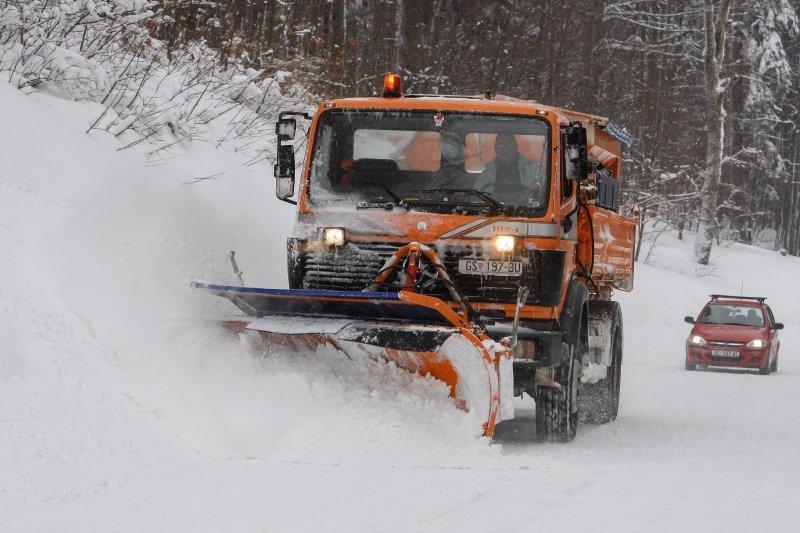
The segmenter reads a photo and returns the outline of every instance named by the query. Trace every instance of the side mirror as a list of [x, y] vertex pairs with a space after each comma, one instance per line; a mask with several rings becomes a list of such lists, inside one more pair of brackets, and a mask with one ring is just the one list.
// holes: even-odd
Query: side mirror
[[695, 324], [695, 320], [693, 317], [689, 316], [685, 316], [684, 321], [687, 323], [691, 324]]
[[284, 200], [292, 197], [294, 193], [295, 177], [295, 162], [293, 145], [278, 145], [278, 161], [274, 166], [274, 175], [276, 179], [276, 196], [280, 199]]
[[275, 127], [277, 139], [277, 162], [274, 166], [274, 175], [276, 179], [276, 196], [283, 201], [296, 205], [296, 201], [289, 199], [294, 195], [295, 181], [295, 169], [294, 146], [286, 143], [295, 139], [297, 128], [297, 121], [294, 117], [298, 116], [306, 120], [312, 120], [311, 115], [302, 112], [284, 111], [279, 114]]
[[275, 131], [279, 141], [289, 141], [295, 138], [297, 126], [295, 118], [281, 118], [276, 122]]
[[784, 329], [784, 324], [782, 323], [775, 323], [774, 328], [776, 330], [780, 330]]
[[587, 133], [585, 128], [578, 122], [573, 122], [571, 125], [565, 128], [564, 139], [565, 175], [567, 179], [579, 181], [587, 179], [588, 175], [587, 138]]

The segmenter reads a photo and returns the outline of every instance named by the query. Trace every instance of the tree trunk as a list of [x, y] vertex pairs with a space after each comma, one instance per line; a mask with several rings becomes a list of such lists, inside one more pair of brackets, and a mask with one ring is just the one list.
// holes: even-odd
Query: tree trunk
[[396, 28], [394, 42], [393, 72], [398, 73], [400, 72], [401, 60], [401, 52], [405, 46], [404, 37], [404, 0], [397, 0], [396, 17], [395, 22]]
[[701, 206], [698, 230], [694, 247], [697, 264], [708, 265], [713, 242], [717, 229], [717, 220], [716, 216], [718, 192], [721, 174], [724, 122], [725, 114], [723, 106], [723, 96], [727, 80], [721, 79], [721, 71], [723, 63], [728, 17], [732, 0], [722, 0], [716, 8], [714, 0], [704, 0], [705, 36], [706, 49], [704, 55], [706, 123], [707, 144], [706, 149], [706, 161], [703, 184], [701, 191]]

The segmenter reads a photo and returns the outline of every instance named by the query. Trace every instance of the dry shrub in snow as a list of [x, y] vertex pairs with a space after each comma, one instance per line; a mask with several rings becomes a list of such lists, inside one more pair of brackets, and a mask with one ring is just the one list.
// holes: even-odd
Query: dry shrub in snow
[[147, 142], [154, 153], [178, 144], [205, 141], [226, 148], [251, 152], [253, 163], [267, 157], [273, 122], [279, 110], [305, 108], [313, 99], [301, 87], [291, 86], [284, 90], [287, 73], [275, 72], [270, 76], [263, 70], [247, 69], [230, 60], [223, 62], [219, 54], [200, 41], [172, 51], [168, 59], [161, 42], [151, 37], [145, 26], [157, 17], [152, 10], [156, 3], [140, 0], [64, 0], [59, 3], [43, 1], [11, 1], [0, 8], [0, 77], [24, 91], [40, 90], [65, 98], [98, 102], [104, 108], [86, 130], [104, 130], [125, 138], [124, 148]]

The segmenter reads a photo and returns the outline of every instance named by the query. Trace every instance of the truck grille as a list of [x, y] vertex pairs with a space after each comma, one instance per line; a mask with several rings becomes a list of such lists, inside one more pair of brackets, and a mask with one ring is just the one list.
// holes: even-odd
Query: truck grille
[[743, 342], [733, 342], [719, 341], [711, 340], [707, 342], [712, 346], [727, 348], [728, 347], [734, 348], [738, 348], [743, 346], [746, 344]]
[[[343, 247], [330, 250], [307, 250], [303, 253], [301, 246], [289, 246], [299, 251], [298, 264], [304, 289], [362, 291], [380, 270], [387, 260], [402, 244], [394, 243], [359, 243], [349, 242]], [[458, 273], [458, 263], [460, 259], [472, 259], [483, 260], [492, 258], [480, 247], [462, 246], [433, 247], [444, 263], [449, 275], [468, 298], [474, 301], [493, 302], [512, 302], [516, 300], [518, 285], [518, 277], [486, 276]], [[527, 254], [533, 268], [534, 278], [527, 304], [556, 305], [560, 299], [564, 259], [563, 252], [555, 250], [528, 250]], [[440, 284], [435, 289], [425, 293], [445, 299], [451, 298], [445, 287]]]
[[389, 258], [399, 246], [394, 244], [372, 243], [347, 243], [344, 247], [327, 250], [312, 250], [301, 254], [300, 260], [303, 288], [312, 289], [359, 291], [365, 288]]

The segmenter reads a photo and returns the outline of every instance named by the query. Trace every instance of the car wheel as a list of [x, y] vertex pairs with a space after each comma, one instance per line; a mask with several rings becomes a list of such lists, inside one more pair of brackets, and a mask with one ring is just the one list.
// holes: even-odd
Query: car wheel
[[769, 375], [771, 371], [771, 366], [768, 356], [763, 366], [759, 368], [759, 374], [762, 375]]
[[776, 354], [776, 356], [770, 367], [770, 372], [777, 372], [778, 370], [778, 357]]
[[691, 371], [692, 371], [696, 370], [697, 366], [696, 364], [692, 363], [691, 363], [687, 360], [685, 363], [685, 369]]

